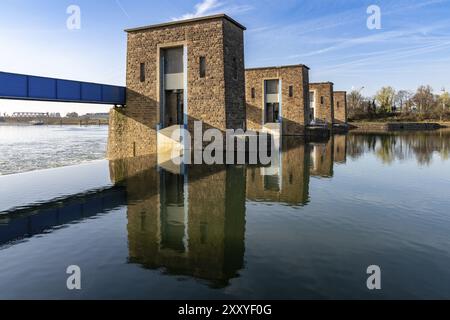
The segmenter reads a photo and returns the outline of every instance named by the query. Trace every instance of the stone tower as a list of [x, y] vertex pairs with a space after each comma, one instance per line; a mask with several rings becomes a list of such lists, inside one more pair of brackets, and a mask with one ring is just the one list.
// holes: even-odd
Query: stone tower
[[172, 22], [126, 30], [128, 35], [127, 46], [127, 102], [125, 108], [116, 108], [111, 111], [108, 150], [108, 159], [114, 159], [153, 154], [157, 152], [158, 132], [169, 135], [174, 128], [181, 127], [189, 129], [192, 134], [194, 121], [203, 121], [203, 129], [216, 128], [220, 130], [245, 128], [246, 111], [245, 106], [244, 41], [244, 33], [245, 27], [226, 15], [222, 14], [205, 17]]

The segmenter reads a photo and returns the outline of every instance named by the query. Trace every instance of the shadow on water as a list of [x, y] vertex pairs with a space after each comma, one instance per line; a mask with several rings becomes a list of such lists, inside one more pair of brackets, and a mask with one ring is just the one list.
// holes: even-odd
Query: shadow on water
[[113, 187], [94, 190], [0, 214], [0, 248], [9, 247], [43, 233], [50, 233], [67, 225], [76, 224], [99, 215], [104, 215], [119, 207], [125, 207], [127, 216], [128, 263], [139, 265], [147, 269], [160, 270], [169, 275], [183, 275], [206, 281], [213, 288], [224, 288], [230, 284], [230, 280], [239, 276], [241, 270], [245, 268], [246, 203], [257, 202], [263, 205], [277, 203], [292, 207], [306, 206], [311, 202], [310, 187], [311, 177], [330, 179], [334, 174], [334, 166], [345, 164], [348, 157], [355, 159], [367, 153], [373, 153], [385, 163], [414, 157], [421, 164], [429, 164], [435, 151], [440, 153], [442, 158], [448, 159], [450, 144], [450, 131], [440, 132], [363, 135], [357, 134], [337, 135], [326, 141], [315, 143], [306, 143], [295, 138], [285, 138], [277, 166], [266, 167], [249, 165], [233, 166], [204, 166], [194, 165], [184, 166], [181, 175], [158, 167], [156, 157], [150, 156], [110, 161], [109, 166]]

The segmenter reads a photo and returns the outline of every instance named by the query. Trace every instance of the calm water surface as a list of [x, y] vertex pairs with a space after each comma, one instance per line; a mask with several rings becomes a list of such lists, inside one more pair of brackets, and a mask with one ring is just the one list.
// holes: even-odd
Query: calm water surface
[[[83, 165], [0, 177], [0, 298], [105, 298], [174, 299], [218, 298], [277, 299], [332, 298], [345, 299], [450, 298], [450, 131], [370, 135], [353, 133], [317, 143], [303, 143], [297, 140], [285, 140], [280, 165], [275, 168], [252, 166], [191, 166], [178, 169], [158, 166], [152, 157], [110, 162], [105, 160]], [[82, 269], [82, 291], [74, 292], [66, 290], [66, 267], [77, 264]], [[372, 292], [366, 288], [366, 268], [376, 264], [382, 269], [382, 291]]]
[[43, 169], [59, 167], [77, 164], [84, 162], [105, 158], [108, 130], [108, 126], [18, 126], [0, 125], [0, 175], [4, 175]]

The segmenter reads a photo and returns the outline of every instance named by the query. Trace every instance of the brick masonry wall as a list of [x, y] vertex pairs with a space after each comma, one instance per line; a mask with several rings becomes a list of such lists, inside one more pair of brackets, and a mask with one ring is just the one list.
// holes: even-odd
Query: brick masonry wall
[[[283, 130], [283, 135], [304, 135], [306, 127], [309, 121], [309, 68], [300, 65], [298, 66], [293, 66], [251, 69], [246, 70], [246, 96], [247, 118], [247, 129], [257, 131], [262, 129], [263, 116], [264, 110], [264, 80], [279, 79], [282, 81], [282, 106]], [[293, 85], [293, 97], [289, 97], [289, 87]], [[253, 87], [255, 91], [255, 99], [250, 95]]]
[[[329, 82], [324, 83], [310, 83], [310, 91], [316, 91], [316, 119], [320, 122], [327, 123], [331, 126], [334, 122], [334, 106], [333, 83]], [[321, 103], [321, 97], [325, 98], [324, 99], [324, 104]]]
[[[160, 49], [165, 47], [186, 45], [188, 52], [188, 106], [189, 128], [193, 133], [193, 121], [204, 121], [204, 129], [212, 127], [222, 130], [229, 128], [240, 128], [245, 114], [236, 115], [243, 109], [244, 101], [244, 75], [243, 30], [225, 19], [217, 18], [130, 32], [128, 34], [127, 69], [127, 107], [123, 109], [112, 109], [110, 119], [110, 132], [108, 148], [108, 158], [113, 159], [138, 156], [156, 153], [156, 132], [159, 121], [160, 96], [159, 81], [159, 63]], [[201, 56], [206, 57], [206, 78], [199, 78], [199, 60]], [[140, 63], [145, 63], [145, 69], [146, 75], [145, 82], [140, 82]], [[233, 64], [233, 57], [236, 58], [238, 79], [230, 79], [230, 73], [234, 73]]]
[[[225, 85], [226, 88], [225, 93], [226, 114], [227, 128], [245, 128], [246, 122], [245, 93], [245, 79], [244, 56], [244, 36], [242, 30], [227, 20], [224, 20], [224, 49]], [[237, 71], [234, 70], [234, 63], [233, 59], [236, 59]]]
[[335, 92], [334, 93], [334, 111], [335, 123], [347, 123], [347, 93], [344, 91], [337, 91]]

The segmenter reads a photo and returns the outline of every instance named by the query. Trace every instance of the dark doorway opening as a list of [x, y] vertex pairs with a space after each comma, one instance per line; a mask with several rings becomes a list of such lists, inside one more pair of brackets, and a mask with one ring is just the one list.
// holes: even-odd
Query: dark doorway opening
[[170, 91], [166, 91], [165, 96], [166, 106], [166, 110], [164, 127], [169, 127], [175, 125], [184, 125], [184, 95], [183, 90], [172, 90]]
[[266, 118], [265, 116], [266, 123], [278, 123], [280, 122], [279, 115], [279, 103], [267, 103], [266, 106]]

